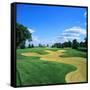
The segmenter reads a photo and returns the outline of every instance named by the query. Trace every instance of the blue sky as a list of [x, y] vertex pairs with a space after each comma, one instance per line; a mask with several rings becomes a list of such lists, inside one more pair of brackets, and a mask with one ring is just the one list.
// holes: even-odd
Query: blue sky
[[[51, 44], [57, 42], [62, 42], [70, 40], [72, 41], [73, 39], [77, 39], [79, 41], [83, 40], [86, 36], [86, 9], [84, 8], [68, 7], [51, 6], [45, 6], [35, 5], [21, 4], [17, 4], [16, 19], [17, 22], [21, 24], [22, 24], [27, 27], [30, 32], [32, 32], [33, 41], [32, 44], [33, 42], [36, 46], [38, 43], [47, 44]], [[27, 43], [28, 45], [28, 42]]]

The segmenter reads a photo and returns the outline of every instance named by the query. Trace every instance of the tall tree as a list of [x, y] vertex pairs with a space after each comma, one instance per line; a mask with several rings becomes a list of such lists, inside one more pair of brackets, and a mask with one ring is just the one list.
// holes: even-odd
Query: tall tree
[[28, 48], [31, 48], [31, 44], [30, 45], [29, 43]]
[[83, 43], [82, 41], [79, 43], [79, 47], [85, 47], [84, 41]]
[[19, 47], [22, 49], [26, 48], [25, 47], [25, 41], [23, 41], [20, 45]]
[[72, 42], [70, 41], [68, 41], [68, 47], [72, 47]]
[[31, 47], [34, 48], [34, 45], [32, 43]]
[[27, 27], [24, 26], [18, 23], [16, 23], [16, 46], [19, 47], [20, 47], [21, 44], [27, 40], [25, 39], [32, 40], [31, 34], [28, 30]]
[[75, 38], [72, 43], [72, 47], [73, 49], [77, 49], [79, 45], [79, 44]]

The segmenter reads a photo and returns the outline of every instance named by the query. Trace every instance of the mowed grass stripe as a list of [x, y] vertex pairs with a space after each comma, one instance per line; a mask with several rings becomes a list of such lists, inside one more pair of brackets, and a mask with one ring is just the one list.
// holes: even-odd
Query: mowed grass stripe
[[[43, 61], [39, 60], [39, 58], [36, 59], [35, 57], [35, 60], [33, 56], [33, 60], [25, 60], [21, 61], [23, 60], [18, 60], [17, 64], [17, 68], [19, 68], [20, 77], [22, 82], [20, 83], [22, 84], [18, 83], [16, 84], [19, 85], [33, 85], [46, 84], [50, 84], [61, 83], [65, 83], [65, 75], [70, 72], [74, 70], [76, 70], [76, 68], [71, 65], [60, 63], [55, 62]], [[19, 82], [19, 80], [17, 77], [17, 82]]]

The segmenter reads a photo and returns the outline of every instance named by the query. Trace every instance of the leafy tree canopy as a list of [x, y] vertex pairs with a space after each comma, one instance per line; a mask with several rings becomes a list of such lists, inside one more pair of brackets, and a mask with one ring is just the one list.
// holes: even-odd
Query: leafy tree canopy
[[28, 30], [27, 27], [24, 26], [18, 23], [16, 23], [16, 46], [19, 47], [21, 43], [22, 44], [25, 40], [26, 42], [26, 39], [31, 40], [32, 40], [31, 34]]
[[79, 44], [75, 38], [73, 41], [73, 43], [72, 48], [77, 49], [79, 46]]

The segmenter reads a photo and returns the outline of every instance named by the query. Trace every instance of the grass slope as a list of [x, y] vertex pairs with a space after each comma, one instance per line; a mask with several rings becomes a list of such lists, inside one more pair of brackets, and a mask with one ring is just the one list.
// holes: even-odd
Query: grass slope
[[76, 68], [71, 65], [60, 63], [45, 61], [39, 60], [39, 58], [37, 57], [30, 57], [29, 61], [28, 59], [22, 60], [18, 60], [17, 63], [17, 86], [29, 85], [33, 85], [48, 84], [52, 84], [61, 83], [65, 83], [65, 75], [70, 72], [74, 70], [76, 70]]

